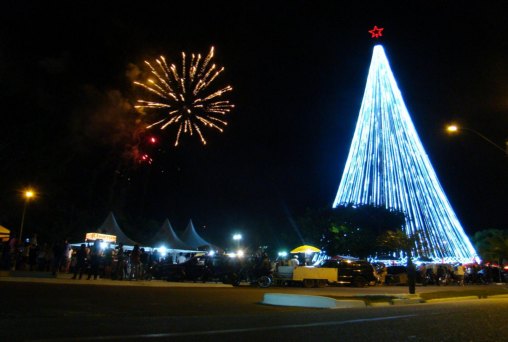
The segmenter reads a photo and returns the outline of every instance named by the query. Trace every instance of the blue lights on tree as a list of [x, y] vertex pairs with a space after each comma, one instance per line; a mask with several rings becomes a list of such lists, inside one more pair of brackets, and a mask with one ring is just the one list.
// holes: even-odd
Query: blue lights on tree
[[437, 262], [470, 262], [479, 260], [476, 252], [454, 212], [444, 192], [412, 122], [382, 46], [377, 44], [374, 49], [365, 91], [354, 135], [344, 171], [333, 206], [352, 204], [372, 204], [402, 211], [406, 216], [406, 233], [417, 238], [413, 256], [429, 258]]

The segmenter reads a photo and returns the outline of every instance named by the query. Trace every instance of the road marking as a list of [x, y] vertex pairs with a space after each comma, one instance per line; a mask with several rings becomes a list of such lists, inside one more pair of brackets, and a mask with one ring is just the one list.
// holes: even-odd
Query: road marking
[[[314, 327], [340, 325], [360, 323], [376, 321], [390, 320], [413, 317], [418, 316], [415, 314], [408, 315], [391, 316], [339, 321], [320, 322], [300, 324], [280, 325], [276, 326], [249, 328], [200, 331], [182, 332], [167, 333], [145, 334], [127, 335], [80, 337], [73, 337], [71, 341], [88, 341], [111, 340], [144, 339], [156, 338], [177, 337], [191, 336], [210, 335], [253, 332], [286, 329], [294, 329]], [[31, 340], [34, 342], [53, 342], [69, 340], [69, 338], [55, 339]]]

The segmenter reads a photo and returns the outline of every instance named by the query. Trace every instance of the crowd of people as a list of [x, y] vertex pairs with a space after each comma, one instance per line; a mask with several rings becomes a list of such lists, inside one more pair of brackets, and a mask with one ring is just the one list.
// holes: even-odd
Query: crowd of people
[[55, 274], [60, 271], [65, 272], [69, 272], [72, 254], [72, 248], [67, 240], [57, 241], [53, 243], [45, 243], [39, 244], [36, 233], [31, 238], [24, 241], [21, 241], [15, 237], [12, 237], [7, 241], [0, 245], [0, 252], [1, 258], [0, 265], [1, 269], [24, 271], [34, 271], [51, 272]]
[[[183, 253], [163, 255], [156, 249], [146, 250], [138, 245], [126, 247], [121, 243], [117, 245], [103, 244], [101, 240], [73, 246], [65, 239], [51, 243], [39, 243], [35, 233], [31, 238], [21, 242], [14, 237], [0, 244], [0, 269], [16, 271], [28, 271], [51, 272], [54, 276], [58, 273], [73, 274], [72, 279], [90, 279], [107, 278], [117, 280], [141, 280], [152, 279], [155, 268], [162, 263], [179, 264], [188, 260], [193, 255]], [[507, 274], [499, 272], [489, 264], [451, 264], [421, 263], [416, 270], [416, 282], [424, 285], [475, 284], [488, 284], [493, 282], [508, 281]], [[300, 260], [295, 253], [292, 257], [286, 257], [278, 258], [272, 267], [265, 266], [267, 273], [270, 268], [275, 269], [276, 266], [300, 266], [309, 264], [305, 257]], [[379, 284], [391, 284], [394, 275], [389, 273], [389, 267], [382, 263], [373, 264]], [[271, 264], [265, 253], [258, 255], [255, 264]], [[250, 273], [248, 277], [256, 277]]]
[[[490, 264], [466, 264], [458, 263], [454, 264], [438, 263], [421, 263], [416, 268], [416, 283], [424, 285], [435, 285], [439, 286], [446, 285], [456, 285], [463, 286], [467, 284], [490, 284], [490, 283], [507, 281], [497, 267], [494, 267]], [[374, 263], [377, 279], [379, 285], [389, 285], [407, 283], [408, 272], [405, 266], [387, 266], [383, 263]]]
[[116, 280], [142, 280], [151, 279], [153, 267], [161, 262], [182, 263], [190, 258], [189, 254], [181, 253], [174, 255], [163, 255], [156, 249], [148, 251], [138, 245], [126, 247], [121, 243], [114, 246], [103, 243], [99, 240], [74, 246], [65, 240], [39, 244], [35, 235], [22, 243], [13, 237], [0, 245], [0, 269], [15, 271], [42, 272], [50, 272], [54, 275], [59, 273], [72, 274], [72, 279], [89, 279], [108, 278]]
[[107, 247], [103, 247], [100, 240], [96, 240], [93, 244], [89, 245], [83, 243], [75, 251], [71, 259], [71, 268], [73, 275], [72, 279], [82, 279], [83, 274], [87, 274], [87, 279], [108, 278], [116, 280], [143, 280], [150, 278], [150, 267], [161, 261], [162, 257], [157, 251], [153, 253], [145, 251], [145, 249], [136, 244], [131, 250], [126, 250], [121, 242], [115, 248]]

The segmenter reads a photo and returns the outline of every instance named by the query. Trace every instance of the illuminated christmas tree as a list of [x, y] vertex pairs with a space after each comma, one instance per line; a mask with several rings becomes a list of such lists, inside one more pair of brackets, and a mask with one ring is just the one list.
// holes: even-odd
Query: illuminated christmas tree
[[439, 182], [410, 117], [382, 46], [377, 44], [374, 49], [365, 91], [356, 128], [340, 185], [333, 206], [352, 204], [370, 204], [403, 211], [406, 216], [406, 233], [417, 238], [414, 255], [418, 257], [427, 257], [440, 262], [470, 262], [477, 258], [477, 254], [453, 210]]

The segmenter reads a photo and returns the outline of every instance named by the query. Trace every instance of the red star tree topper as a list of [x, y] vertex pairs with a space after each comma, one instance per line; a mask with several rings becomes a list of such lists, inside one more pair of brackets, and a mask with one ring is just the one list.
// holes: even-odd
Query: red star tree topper
[[383, 32], [384, 28], [379, 28], [375, 25], [373, 29], [368, 31], [370, 34], [371, 32], [371, 38], [378, 38], [382, 36], [382, 30]]

